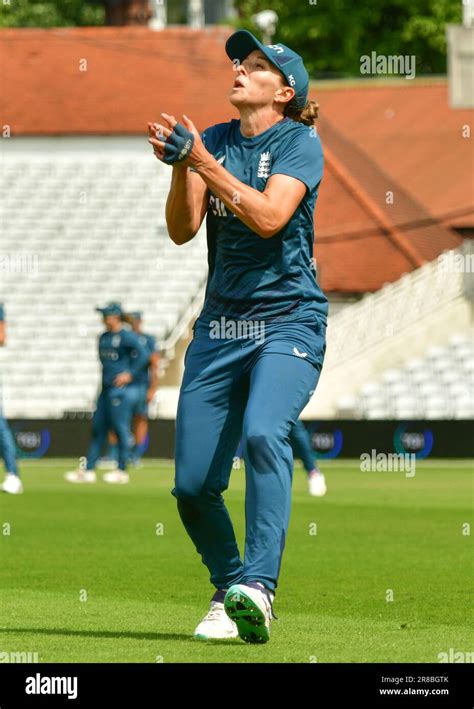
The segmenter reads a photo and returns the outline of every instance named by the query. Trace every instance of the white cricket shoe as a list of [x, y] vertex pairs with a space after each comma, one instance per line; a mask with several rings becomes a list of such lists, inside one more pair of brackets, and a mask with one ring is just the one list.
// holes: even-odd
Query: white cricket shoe
[[224, 603], [211, 600], [210, 609], [208, 613], [198, 625], [194, 632], [194, 637], [202, 640], [213, 639], [225, 639], [238, 637], [238, 632], [236, 624], [228, 617], [224, 608]]
[[266, 588], [259, 582], [249, 582], [249, 584], [234, 584], [227, 592], [224, 603], [226, 613], [236, 624], [240, 638], [248, 643], [266, 643], [270, 638], [270, 630], [272, 618], [276, 618], [272, 609], [274, 594]]
[[129, 474], [123, 471], [117, 469], [115, 470], [104, 474], [102, 478], [104, 482], [112, 484], [125, 484], [129, 483]]
[[2, 487], [3, 492], [13, 494], [19, 494], [23, 493], [23, 486], [21, 480], [17, 474], [11, 473], [7, 473], [4, 481]]
[[325, 495], [327, 491], [325, 476], [320, 472], [318, 473], [310, 473], [308, 476], [308, 489], [311, 496], [321, 497]]
[[70, 471], [65, 473], [64, 477], [67, 482], [74, 483], [96, 483], [96, 474], [94, 470], [85, 470], [79, 469], [75, 471]]

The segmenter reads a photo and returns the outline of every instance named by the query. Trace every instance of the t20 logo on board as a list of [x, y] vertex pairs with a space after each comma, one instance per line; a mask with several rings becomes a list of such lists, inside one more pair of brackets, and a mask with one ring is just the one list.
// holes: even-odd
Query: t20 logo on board
[[432, 450], [434, 439], [433, 433], [430, 429], [414, 424], [409, 424], [403, 423], [398, 426], [395, 431], [393, 437], [394, 448], [397, 453], [404, 454], [414, 454], [418, 460], [428, 457]]
[[46, 453], [49, 448], [51, 440], [51, 435], [48, 429], [44, 429], [36, 431], [22, 428], [21, 424], [16, 424], [12, 429], [16, 445], [17, 455], [20, 459], [36, 458], [40, 458]]
[[309, 429], [313, 449], [318, 459], [329, 459], [336, 458], [341, 452], [343, 445], [343, 434], [341, 430], [335, 427], [326, 425], [322, 426], [317, 424], [310, 424]]

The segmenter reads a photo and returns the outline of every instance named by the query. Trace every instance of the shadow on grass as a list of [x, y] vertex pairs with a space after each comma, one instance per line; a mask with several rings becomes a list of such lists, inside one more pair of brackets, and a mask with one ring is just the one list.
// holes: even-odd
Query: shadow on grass
[[5, 634], [20, 633], [24, 633], [40, 635], [55, 635], [71, 637], [90, 637], [110, 639], [130, 639], [155, 641], [156, 640], [186, 640], [207, 645], [222, 645], [237, 644], [242, 645], [242, 641], [238, 639], [212, 640], [199, 640], [188, 634], [149, 632], [117, 631], [95, 630], [76, 630], [49, 628], [0, 628], [0, 633]]

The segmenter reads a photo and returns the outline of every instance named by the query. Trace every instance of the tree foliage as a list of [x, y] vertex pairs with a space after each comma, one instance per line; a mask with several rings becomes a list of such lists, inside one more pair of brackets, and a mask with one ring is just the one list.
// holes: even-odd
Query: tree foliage
[[360, 57], [374, 51], [379, 55], [414, 55], [416, 59], [417, 74], [440, 74], [446, 72], [446, 48], [445, 29], [447, 23], [460, 23], [462, 14], [461, 0], [364, 0], [356, 2], [345, 0], [252, 0], [234, 0], [239, 14], [239, 26], [243, 26], [262, 38], [251, 18], [256, 12], [271, 9], [277, 13], [279, 21], [272, 41], [286, 44], [302, 55], [310, 75], [314, 77], [347, 76], [360, 76]]
[[96, 0], [85, 1], [81, 0], [8, 0], [6, 5], [4, 1], [0, 3], [0, 27], [29, 27], [46, 28], [66, 26], [88, 26], [103, 25], [105, 16], [104, 4]]
[[[279, 21], [272, 41], [286, 43], [301, 54], [312, 77], [360, 76], [360, 57], [375, 52], [379, 55], [415, 55], [417, 74], [438, 74], [446, 72], [446, 48], [445, 29], [447, 23], [459, 23], [461, 19], [461, 0], [335, 0], [233, 0], [239, 16], [234, 26], [248, 29], [261, 38], [261, 33], [252, 21], [252, 15], [260, 11], [271, 9], [278, 13]], [[105, 16], [104, 1], [98, 0], [7, 0], [0, 2], [0, 27], [47, 27], [103, 25]], [[184, 20], [185, 0], [168, 0], [170, 17], [174, 22]]]

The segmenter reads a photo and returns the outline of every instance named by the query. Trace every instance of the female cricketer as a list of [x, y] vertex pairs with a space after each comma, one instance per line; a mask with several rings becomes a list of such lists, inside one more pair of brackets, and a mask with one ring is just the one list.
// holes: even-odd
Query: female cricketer
[[[236, 70], [229, 99], [241, 118], [214, 125], [199, 133], [185, 114], [182, 123], [162, 112], [164, 123], [148, 123], [149, 140], [158, 159], [172, 166], [172, 179], [166, 206], [167, 229], [173, 242], [179, 245], [193, 239], [206, 215], [209, 272], [204, 307], [193, 328], [195, 334], [188, 348], [177, 413], [175, 495], [181, 520], [208, 570], [215, 590], [209, 612], [193, 633], [200, 638], [241, 638], [248, 643], [261, 643], [269, 640], [273, 604], [289, 522], [293, 461], [288, 433], [316, 388], [324, 358], [327, 302], [315, 279], [313, 252], [313, 213], [323, 169], [323, 152], [314, 124], [318, 106], [308, 100], [308, 75], [301, 57], [283, 44], [263, 45], [249, 32], [240, 29], [228, 38], [225, 49]], [[245, 509], [246, 527], [244, 557], [240, 556], [232, 524], [221, 493], [227, 489], [235, 450], [242, 435], [246, 483]]]

